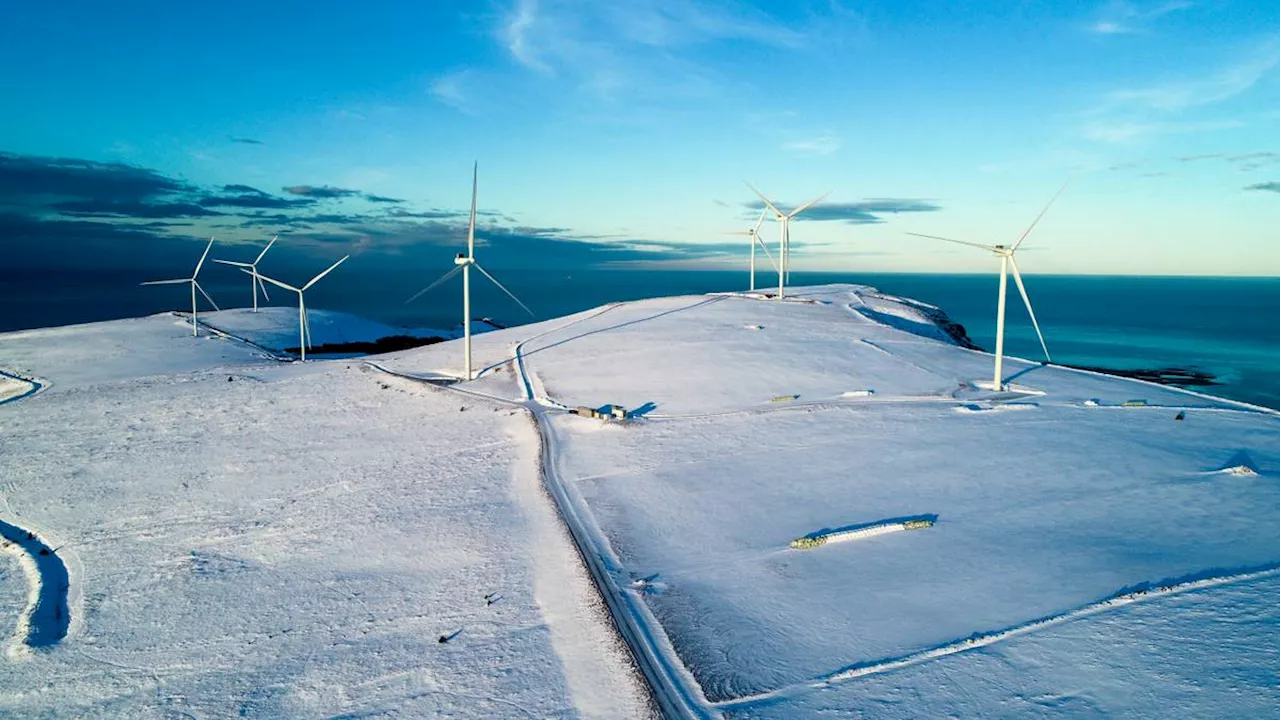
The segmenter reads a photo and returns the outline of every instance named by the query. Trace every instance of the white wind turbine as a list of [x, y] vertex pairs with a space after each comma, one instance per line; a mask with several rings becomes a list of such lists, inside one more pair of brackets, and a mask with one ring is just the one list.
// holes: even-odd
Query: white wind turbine
[[1065, 183], [1050, 200], [1031, 224], [1012, 246], [998, 245], [988, 245], [917, 233], [907, 233], [910, 235], [960, 244], [987, 250], [999, 257], [1001, 263], [997, 315], [997, 326], [994, 373], [992, 387], [996, 392], [1004, 389], [1002, 374], [1005, 316], [1006, 312], [1007, 276], [1011, 270], [1016, 284], [1033, 325], [1045, 356], [1046, 362], [1051, 362], [1051, 358], [1040, 329], [1016, 262], [1015, 255], [1018, 248], [1065, 189]]
[[456, 266], [444, 275], [409, 298], [404, 304], [409, 303], [448, 280], [461, 271], [463, 278], [464, 352], [464, 379], [469, 380], [474, 378], [472, 370], [471, 318], [470, 305], [470, 270], [472, 266], [492, 282], [523, 309], [533, 317], [534, 313], [492, 275], [485, 270], [476, 262], [474, 250], [476, 209], [478, 184], [478, 162], [473, 169], [473, 190], [469, 220], [467, 244], [467, 254], [458, 253], [454, 260]]
[[790, 267], [789, 254], [790, 250], [789, 233], [789, 224], [791, 220], [802, 212], [826, 198], [830, 193], [830, 191], [800, 206], [788, 213], [783, 212], [757, 189], [748, 182], [747, 186], [762, 200], [768, 210], [774, 212], [775, 220], [780, 223], [779, 258], [778, 268], [779, 274], [779, 282], [778, 299], [783, 299], [785, 290], [785, 284], [789, 277]]
[[[344, 257], [316, 276], [300, 288], [281, 282], [266, 276], [258, 274], [257, 277], [284, 289], [298, 293], [300, 348], [300, 360], [305, 362], [307, 349], [311, 343], [309, 323], [305, 306], [304, 293], [322, 278], [334, 270], [347, 259], [349, 255]], [[242, 268], [242, 272], [249, 274], [256, 274], [249, 271]]]
[[269, 297], [262, 281], [262, 277], [257, 271], [257, 265], [276, 241], [279, 236], [274, 236], [253, 262], [249, 263], [218, 259], [213, 260], [217, 263], [238, 267], [242, 269], [247, 268], [251, 278], [251, 292], [253, 300], [253, 311], [258, 312], [258, 293], [260, 289], [264, 299], [269, 302]]
[[759, 236], [759, 230], [768, 213], [767, 209], [762, 211], [758, 220], [750, 230], [731, 233], [735, 235], [744, 235], [749, 237], [750, 247], [750, 273], [749, 292], [756, 292], [756, 249], [758, 244], [775, 270], [779, 269], [777, 265], [764, 242]]
[[197, 290], [205, 297], [216, 310], [220, 309], [204, 289], [198, 284], [197, 277], [215, 239], [211, 237], [207, 246], [200, 258], [191, 277], [187, 278], [144, 282], [140, 285], [161, 285], [190, 283], [191, 290], [192, 311], [191, 315], [193, 336], [198, 336], [197, 308]]

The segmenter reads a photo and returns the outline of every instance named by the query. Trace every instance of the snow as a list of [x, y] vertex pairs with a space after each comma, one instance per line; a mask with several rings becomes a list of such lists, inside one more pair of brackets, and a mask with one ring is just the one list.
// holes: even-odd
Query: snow
[[[313, 717], [334, 714], [486, 717], [575, 716], [604, 718], [643, 715], [646, 701], [592, 596], [593, 590], [556, 523], [555, 508], [522, 477], [535, 443], [526, 417], [494, 403], [460, 401], [440, 390], [401, 381], [347, 362], [277, 363], [232, 340], [189, 336], [190, 327], [170, 315], [2, 336], [6, 362], [52, 379], [51, 390], [2, 408], [0, 520], [44, 539], [70, 569], [72, 627], [63, 641], [23, 650], [19, 624], [27, 590], [22, 569], [1, 560], [0, 611], [0, 641], [15, 649], [0, 675], [0, 715]], [[437, 638], [462, 631], [447, 644]]]
[[[521, 339], [528, 372], [549, 408], [606, 402], [656, 406], [643, 422], [620, 428], [568, 415], [551, 415], [565, 477], [572, 481], [616, 568], [655, 616], [676, 654], [715, 709], [752, 716], [763, 706], [783, 718], [812, 709], [802, 689], [845, 668], [943, 649], [978, 632], [1002, 638], [1040, 618], [1077, 613], [1142, 583], [1194, 583], [1211, 570], [1231, 579], [1280, 560], [1280, 539], [1261, 512], [1280, 500], [1280, 484], [1264, 471], [1255, 478], [1218, 473], [1241, 448], [1248, 448], [1258, 467], [1280, 467], [1280, 427], [1274, 414], [1181, 390], [1013, 359], [1006, 362], [1009, 392], [987, 390], [992, 357], [960, 347], [912, 302], [893, 309], [885, 296], [850, 287], [822, 287], [798, 292], [812, 302], [779, 303], [732, 296], [669, 298], [617, 305], [567, 318], [561, 331], [544, 324], [488, 336], [476, 355], [497, 368]], [[927, 532], [899, 533], [807, 552], [787, 549], [789, 540], [814, 530], [927, 512], [940, 518]], [[441, 366], [444, 346], [401, 353], [386, 364], [411, 372]], [[1234, 662], [1276, 665], [1264, 645], [1245, 643]], [[1266, 710], [1267, 693], [1244, 693], [1234, 711]], [[1003, 696], [968, 704], [973, 714], [999, 714]], [[735, 701], [776, 692], [783, 695], [754, 705]], [[876, 388], [873, 395], [850, 394], [850, 386]], [[1136, 396], [1147, 400], [1145, 407], [1123, 407]]]
[[[640, 300], [474, 337], [479, 379], [443, 390], [411, 379], [461, 375], [461, 343], [449, 341], [361, 361], [279, 363], [233, 338], [198, 337], [175, 315], [0, 336], [5, 369], [48, 381], [49, 390], [0, 407], [0, 520], [36, 533], [68, 566], [70, 627], [64, 640], [6, 661], [0, 714], [320, 716], [338, 714], [631, 717], [651, 712], [613, 621], [637, 651], [662, 705], [728, 717], [1104, 715], [1272, 715], [1278, 711], [1280, 542], [1269, 511], [1280, 503], [1280, 417], [1263, 409], [1126, 379], [1007, 358], [1007, 390], [990, 389], [991, 355], [961, 347], [936, 308], [853, 285], [796, 289], [787, 303], [734, 294]], [[209, 314], [215, 326], [273, 349], [296, 344], [296, 312]], [[789, 548], [790, 540], [832, 528], [876, 527], [924, 516], [936, 523], [920, 531], [872, 534], [806, 551]], [[562, 410], [618, 402], [639, 419], [606, 424]], [[0, 584], [0, 631], [21, 616], [28, 594]], [[314, 343], [328, 325], [368, 337], [384, 330], [312, 311]], [[610, 619], [591, 578], [606, 587]]]

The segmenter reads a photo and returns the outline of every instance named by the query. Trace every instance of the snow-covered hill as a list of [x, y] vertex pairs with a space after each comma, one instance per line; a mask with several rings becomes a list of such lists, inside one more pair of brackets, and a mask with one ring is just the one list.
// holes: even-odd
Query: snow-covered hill
[[[982, 391], [992, 358], [971, 349], [938, 309], [850, 285], [802, 289], [786, 302], [736, 295], [665, 298], [620, 304], [474, 338], [479, 379], [445, 388], [413, 380], [460, 372], [461, 346], [453, 341], [369, 359], [282, 364], [230, 338], [197, 338], [173, 315], [0, 336], [0, 369], [48, 381], [50, 390], [0, 406], [0, 521], [43, 542], [67, 568], [65, 638], [28, 648], [31, 562], [0, 566], [0, 620], [15, 628], [0, 689], [0, 714], [320, 716], [342, 714], [622, 717], [650, 713], [641, 677], [665, 711], [728, 717], [1124, 715], [1263, 716], [1278, 710], [1280, 543], [1267, 514], [1280, 500], [1280, 420], [1275, 413], [1166, 387], [1010, 360], [1011, 392]], [[817, 532], [917, 517], [937, 518], [933, 525], [799, 550], [788, 542]], [[635, 411], [622, 425], [570, 415], [562, 408], [615, 402]], [[223, 328], [262, 340], [296, 333], [296, 315], [281, 314], [281, 326]]]

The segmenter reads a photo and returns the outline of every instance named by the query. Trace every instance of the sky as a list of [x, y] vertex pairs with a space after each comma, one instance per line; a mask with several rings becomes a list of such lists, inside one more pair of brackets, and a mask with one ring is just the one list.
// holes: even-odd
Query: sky
[[[369, 266], [423, 262], [443, 268], [464, 242], [473, 163], [479, 163], [479, 258], [492, 268], [739, 267], [760, 206], [746, 180], [786, 209], [831, 192], [791, 225], [796, 270], [936, 272], [991, 272], [996, 260], [979, 250], [913, 237], [911, 231], [991, 244], [1014, 242], [1063, 184], [1067, 187], [1026, 242], [1023, 273], [1280, 275], [1280, 3], [1264, 0], [1113, 2], [796, 0], [791, 2], [512, 0], [489, 2], [74, 2], [18, 3], [5, 10], [0, 69], [0, 246], [10, 267], [44, 269], [188, 258], [211, 235], [248, 257], [272, 235], [313, 265], [352, 252]], [[761, 237], [775, 244], [779, 227], [767, 219]]]

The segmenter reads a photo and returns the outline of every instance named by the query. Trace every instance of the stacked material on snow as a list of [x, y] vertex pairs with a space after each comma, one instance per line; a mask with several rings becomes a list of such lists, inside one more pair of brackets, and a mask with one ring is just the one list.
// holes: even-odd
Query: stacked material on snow
[[790, 547], [794, 549], [812, 549], [829, 543], [860, 539], [899, 531], [921, 529], [931, 527], [935, 522], [930, 519], [913, 519], [913, 520], [879, 523], [853, 528], [839, 530], [801, 537], [791, 541]]

